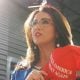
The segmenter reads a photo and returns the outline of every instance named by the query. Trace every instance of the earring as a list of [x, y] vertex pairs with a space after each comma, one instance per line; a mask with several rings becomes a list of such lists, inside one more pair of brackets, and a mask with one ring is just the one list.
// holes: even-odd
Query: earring
[[37, 49], [36, 45], [35, 47], [34, 45], [34, 49]]
[[59, 40], [56, 40], [56, 47], [60, 47]]
[[60, 46], [59, 42], [58, 44], [56, 44], [57, 47], [61, 47]]

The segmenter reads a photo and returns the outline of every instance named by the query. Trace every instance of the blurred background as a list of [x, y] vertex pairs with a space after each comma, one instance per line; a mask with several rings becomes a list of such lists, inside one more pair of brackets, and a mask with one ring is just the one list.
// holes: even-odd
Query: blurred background
[[[28, 8], [28, 6], [32, 6], [41, 4], [42, 0], [0, 0], [0, 80], [10, 80], [10, 75], [13, 70], [14, 70], [15, 64], [19, 61], [21, 56], [25, 56], [27, 47], [27, 45], [25, 41], [24, 29], [23, 28], [24, 23], [27, 18], [28, 15], [33, 9]], [[80, 45], [80, 0], [47, 0], [48, 3], [53, 5], [60, 9], [62, 13], [66, 16], [69, 21], [72, 28], [73, 38], [73, 40], [76, 45]]]

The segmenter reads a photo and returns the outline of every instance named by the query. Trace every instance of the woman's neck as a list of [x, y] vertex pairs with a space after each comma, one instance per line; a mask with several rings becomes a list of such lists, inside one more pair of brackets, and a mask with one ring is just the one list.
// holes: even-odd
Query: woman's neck
[[52, 44], [44, 44], [46, 45], [41, 45], [39, 46], [40, 54], [40, 60], [38, 65], [43, 66], [49, 61], [49, 58], [51, 53], [55, 48], [56, 47]]

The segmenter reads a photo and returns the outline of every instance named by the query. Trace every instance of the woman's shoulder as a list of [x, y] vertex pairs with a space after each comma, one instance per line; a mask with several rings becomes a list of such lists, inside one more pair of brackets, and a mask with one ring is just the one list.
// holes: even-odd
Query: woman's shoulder
[[25, 79], [27, 76], [32, 70], [32, 68], [27, 68], [29, 69], [25, 68], [23, 69], [17, 69], [12, 72], [11, 76], [11, 80], [25, 80]]
[[14, 70], [11, 75], [11, 80], [25, 80], [25, 76], [26, 78], [27, 76], [32, 70], [32, 69], [26, 60], [27, 59], [22, 59], [24, 60], [19, 61], [16, 66]]

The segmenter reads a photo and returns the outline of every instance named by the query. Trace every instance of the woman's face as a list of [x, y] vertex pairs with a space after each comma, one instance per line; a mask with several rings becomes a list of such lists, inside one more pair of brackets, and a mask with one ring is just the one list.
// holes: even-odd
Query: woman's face
[[56, 33], [55, 29], [54, 24], [50, 16], [50, 15], [45, 12], [38, 12], [34, 17], [33, 21], [31, 23], [32, 27], [31, 25], [31, 33], [33, 41], [36, 45], [41, 45], [45, 44], [54, 43], [56, 35]]

